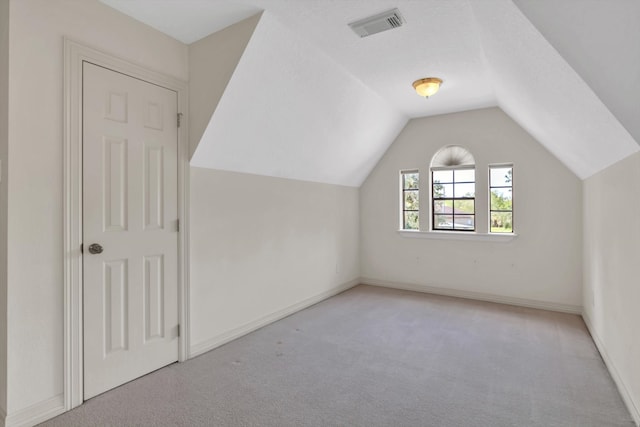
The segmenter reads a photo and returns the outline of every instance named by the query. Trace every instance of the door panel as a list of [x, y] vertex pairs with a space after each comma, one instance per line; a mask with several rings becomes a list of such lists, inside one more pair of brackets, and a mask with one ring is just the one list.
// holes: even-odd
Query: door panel
[[[85, 400], [93, 396], [178, 360], [177, 211], [177, 95], [174, 91], [85, 62], [83, 66], [83, 264], [84, 356]], [[102, 252], [93, 254], [87, 249], [95, 242], [102, 246]]]

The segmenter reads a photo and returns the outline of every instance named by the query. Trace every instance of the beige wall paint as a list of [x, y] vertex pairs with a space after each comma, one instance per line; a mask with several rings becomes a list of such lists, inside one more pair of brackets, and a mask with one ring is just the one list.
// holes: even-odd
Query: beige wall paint
[[[579, 307], [581, 303], [582, 200], [581, 181], [497, 107], [486, 109], [412, 120], [398, 137], [363, 185], [360, 196], [361, 226], [361, 272], [363, 277], [382, 281], [434, 287]], [[421, 169], [421, 200], [423, 228], [428, 229], [429, 206], [428, 177], [430, 160], [441, 147], [454, 144], [463, 145], [476, 157], [476, 205], [478, 232], [487, 231], [487, 168], [489, 163], [514, 163], [514, 221], [517, 237], [510, 242], [442, 240], [406, 238], [399, 235], [399, 171], [403, 169]]]
[[13, 0], [11, 4], [10, 40], [9, 149], [9, 163], [17, 166], [9, 170], [8, 209], [8, 350], [8, 398], [7, 407], [9, 415], [35, 404], [60, 396], [63, 391], [63, 269], [62, 207], [63, 195], [63, 37], [67, 36], [79, 42], [149, 68], [184, 80], [188, 79], [187, 46], [94, 0]]
[[190, 157], [192, 156], [205, 131], [216, 108], [259, 21], [261, 14], [259, 14], [239, 22], [189, 45], [189, 93], [190, 115], [189, 119], [190, 147]]
[[7, 175], [8, 163], [7, 159], [8, 149], [8, 112], [9, 82], [9, 0], [0, 0], [0, 420], [2, 417], [1, 413], [6, 413], [7, 357], [6, 337], [7, 329], [7, 208], [8, 204], [7, 195]]
[[191, 343], [193, 348], [215, 341], [229, 332], [307, 299], [330, 290], [359, 277], [358, 240], [358, 189], [354, 188], [197, 168], [191, 168], [191, 269], [190, 273], [191, 293]]
[[640, 300], [640, 287], [638, 283], [638, 257], [640, 253], [640, 189], [640, 154], [636, 154], [585, 180], [584, 187], [584, 312], [595, 340], [601, 342], [609, 366], [632, 409], [636, 422], [640, 424], [640, 335], [637, 330], [640, 323], [640, 311], [638, 307]]

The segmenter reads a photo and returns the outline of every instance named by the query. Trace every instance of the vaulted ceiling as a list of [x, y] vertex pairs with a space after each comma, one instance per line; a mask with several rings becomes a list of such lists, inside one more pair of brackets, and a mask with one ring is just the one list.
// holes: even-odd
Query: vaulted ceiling
[[[640, 150], [640, 50], [637, 45], [640, 35], [640, 0], [380, 0], [100, 0], [105, 3], [188, 44], [257, 13], [263, 12], [192, 157], [192, 165], [352, 186], [359, 186], [409, 119], [498, 105], [579, 177], [585, 178]], [[346, 24], [396, 6], [407, 21], [401, 28], [360, 39]], [[429, 76], [441, 77], [444, 81], [440, 93], [427, 100], [416, 96], [410, 84], [416, 79]]]

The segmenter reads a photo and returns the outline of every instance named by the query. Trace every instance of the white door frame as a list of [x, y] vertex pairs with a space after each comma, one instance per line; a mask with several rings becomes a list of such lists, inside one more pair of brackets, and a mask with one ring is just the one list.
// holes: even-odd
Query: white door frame
[[[64, 261], [64, 398], [65, 411], [83, 404], [83, 313], [82, 309], [83, 293], [82, 254], [80, 249], [82, 243], [82, 63], [86, 61], [176, 91], [178, 95], [178, 111], [186, 116], [188, 105], [188, 87], [186, 82], [144, 68], [140, 66], [88, 47], [65, 38], [64, 45], [64, 205], [63, 211]], [[179, 346], [179, 362], [189, 359], [189, 322], [188, 231], [189, 159], [187, 123], [183, 120], [178, 130], [178, 215], [180, 224], [178, 242], [178, 308], [180, 329]]]

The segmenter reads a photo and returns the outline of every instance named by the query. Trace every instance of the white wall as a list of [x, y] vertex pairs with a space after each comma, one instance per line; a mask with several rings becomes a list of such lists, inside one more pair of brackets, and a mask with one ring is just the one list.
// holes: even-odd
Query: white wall
[[640, 324], [640, 288], [638, 280], [638, 265], [640, 250], [640, 154], [636, 154], [587, 179], [584, 184], [584, 316], [610, 370], [635, 418], [636, 423], [640, 424], [640, 334], [637, 329]]
[[94, 0], [12, 0], [10, 27], [9, 163], [8, 214], [8, 394], [7, 409], [10, 417], [33, 405], [57, 403], [63, 391], [63, 242], [62, 236], [63, 164], [63, 35], [75, 40], [147, 67], [184, 80], [188, 78], [187, 50], [186, 46]]
[[[538, 303], [549, 303], [571, 310], [578, 310], [581, 304], [582, 258], [582, 204], [581, 181], [497, 107], [427, 118], [411, 120], [361, 187], [360, 201], [361, 221], [361, 272], [363, 277], [385, 283], [399, 283], [421, 287], [429, 286], [484, 295], [492, 295]], [[464, 145], [476, 158], [476, 195], [477, 231], [486, 233], [488, 226], [487, 164], [510, 162], [514, 164], [514, 227], [518, 236], [509, 242], [418, 239], [403, 237], [397, 233], [399, 226], [399, 171], [403, 169], [420, 169], [423, 228], [428, 230], [428, 175], [430, 160], [441, 147], [454, 144]]]
[[2, 417], [2, 413], [6, 413], [6, 394], [7, 372], [6, 358], [7, 352], [6, 344], [7, 318], [7, 217], [7, 172], [8, 164], [7, 160], [8, 146], [8, 100], [9, 66], [8, 62], [9, 56], [9, 0], [0, 0], [0, 170], [0, 302], [0, 421]]
[[219, 31], [189, 45], [189, 121], [190, 157], [194, 152], [214, 112], [259, 21], [261, 14], [257, 14]]
[[249, 325], [254, 325], [274, 314], [320, 294], [333, 292], [342, 285], [358, 278], [359, 274], [358, 241], [358, 189], [340, 186], [197, 168], [191, 168], [191, 224], [190, 244], [191, 268], [190, 274], [191, 298], [191, 344], [194, 352], [200, 352], [219, 344]]

